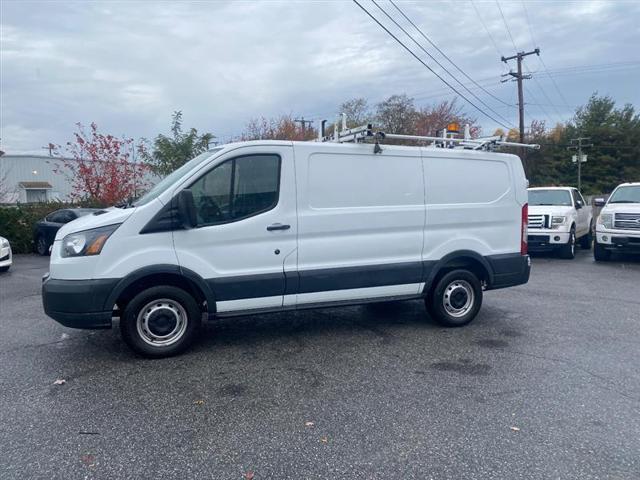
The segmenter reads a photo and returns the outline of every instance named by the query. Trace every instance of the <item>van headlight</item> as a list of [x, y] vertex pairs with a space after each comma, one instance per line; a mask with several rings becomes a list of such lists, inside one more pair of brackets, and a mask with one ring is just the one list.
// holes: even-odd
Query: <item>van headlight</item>
[[110, 235], [118, 228], [120, 224], [116, 224], [74, 233], [68, 235], [63, 238], [61, 256], [66, 257], [88, 256], [100, 254], [103, 247]]
[[552, 216], [552, 220], [551, 224], [552, 228], [557, 228], [561, 225], [565, 224], [566, 220], [567, 217], [563, 216]]
[[609, 214], [603, 213], [598, 217], [597, 224], [601, 225], [606, 229], [612, 229], [613, 227], [613, 214]]

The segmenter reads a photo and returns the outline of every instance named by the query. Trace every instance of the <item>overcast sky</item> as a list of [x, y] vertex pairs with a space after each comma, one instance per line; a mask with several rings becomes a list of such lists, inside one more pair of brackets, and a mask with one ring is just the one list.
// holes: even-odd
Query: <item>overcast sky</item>
[[[5, 152], [38, 151], [49, 142], [63, 143], [71, 138], [75, 122], [96, 122], [104, 133], [151, 138], [160, 132], [168, 132], [171, 112], [182, 109], [185, 126], [212, 132], [224, 140], [240, 133], [249, 118], [289, 113], [309, 118], [332, 117], [343, 100], [362, 95], [374, 104], [392, 93], [408, 93], [420, 105], [451, 98], [451, 91], [400, 46], [351, 1], [246, 1], [242, 2], [114, 1], [1, 1], [1, 66], [0, 146]], [[505, 69], [498, 54], [513, 55], [515, 44], [521, 51], [540, 46], [542, 58], [556, 85], [535, 56], [528, 57], [526, 65], [536, 79], [526, 81], [527, 122], [536, 117], [550, 124], [570, 118], [576, 105], [584, 104], [593, 91], [610, 95], [618, 102], [640, 106], [640, 1], [525, 2], [501, 0], [499, 4], [513, 38], [512, 42], [496, 2], [445, 1], [397, 2], [401, 9], [467, 74], [509, 105], [516, 102], [516, 84], [498, 82]], [[499, 102], [481, 90], [473, 90], [484, 102], [512, 123], [517, 124], [517, 109]], [[466, 104], [466, 111], [477, 118], [487, 134], [499, 125]], [[391, 24], [370, 0], [359, 1], [386, 24]], [[435, 69], [442, 71], [400, 32], [399, 36]], [[400, 21], [400, 14], [385, 0], [377, 2]], [[467, 81], [455, 68], [445, 64], [462, 80]], [[435, 56], [435, 50], [412, 31]]]

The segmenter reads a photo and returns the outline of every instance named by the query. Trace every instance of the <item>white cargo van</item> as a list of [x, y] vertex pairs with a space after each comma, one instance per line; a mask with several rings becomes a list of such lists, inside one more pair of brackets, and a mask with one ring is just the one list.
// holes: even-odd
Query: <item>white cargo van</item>
[[526, 250], [527, 182], [518, 156], [483, 151], [384, 145], [361, 143], [254, 141], [230, 144], [202, 154], [175, 171], [129, 208], [110, 208], [78, 219], [60, 228], [51, 251], [50, 272], [43, 280], [43, 298], [45, 313], [65, 326], [80, 328], [111, 328], [113, 316], [119, 316], [123, 339], [138, 353], [156, 358], [181, 352], [196, 338], [204, 313], [208, 318], [392, 300], [424, 298], [431, 316], [445, 327], [468, 324], [478, 313], [484, 291], [527, 283], [531, 264]]

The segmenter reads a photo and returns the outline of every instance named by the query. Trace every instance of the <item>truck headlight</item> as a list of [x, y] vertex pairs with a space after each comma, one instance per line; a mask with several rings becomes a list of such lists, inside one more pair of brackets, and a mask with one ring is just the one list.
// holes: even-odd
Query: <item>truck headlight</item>
[[67, 257], [99, 255], [103, 247], [110, 235], [118, 228], [120, 224], [115, 224], [89, 230], [73, 233], [64, 237], [62, 241], [62, 248], [61, 257]]
[[597, 224], [601, 225], [605, 228], [608, 229], [612, 229], [613, 227], [613, 214], [609, 214], [603, 213], [598, 217]]
[[556, 228], [560, 226], [561, 225], [565, 224], [566, 220], [567, 217], [563, 216], [552, 216], [552, 220], [551, 224], [552, 228]]

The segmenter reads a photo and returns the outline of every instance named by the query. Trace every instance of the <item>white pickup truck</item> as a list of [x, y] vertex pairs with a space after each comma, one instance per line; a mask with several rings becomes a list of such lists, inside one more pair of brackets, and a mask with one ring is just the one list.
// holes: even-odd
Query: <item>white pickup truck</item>
[[625, 253], [640, 254], [640, 182], [635, 183], [625, 183], [620, 185], [615, 189], [606, 202], [601, 197], [595, 200], [595, 205], [603, 207], [598, 218], [596, 228], [596, 237], [594, 245], [594, 257], [596, 261], [606, 261], [610, 259], [612, 252], [616, 251]]
[[562, 258], [571, 259], [575, 257], [575, 243], [580, 242], [581, 248], [591, 249], [593, 225], [592, 210], [586, 203], [580, 192], [574, 187], [539, 187], [528, 189], [528, 249], [532, 252], [557, 250]]

